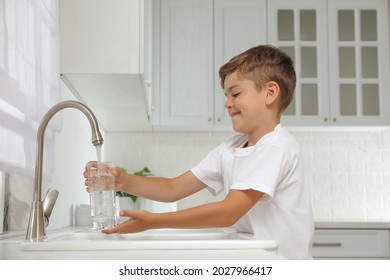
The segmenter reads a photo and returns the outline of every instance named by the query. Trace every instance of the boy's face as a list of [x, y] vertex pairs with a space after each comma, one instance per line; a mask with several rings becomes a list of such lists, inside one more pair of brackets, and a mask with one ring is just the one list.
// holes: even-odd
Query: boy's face
[[236, 72], [234, 72], [225, 78], [224, 87], [226, 98], [225, 107], [228, 111], [232, 119], [233, 129], [238, 132], [250, 135], [260, 132], [262, 124], [265, 120], [264, 115], [266, 107], [265, 99], [267, 94], [267, 88], [264, 86], [260, 92], [255, 86], [255, 83], [251, 80], [240, 77]]

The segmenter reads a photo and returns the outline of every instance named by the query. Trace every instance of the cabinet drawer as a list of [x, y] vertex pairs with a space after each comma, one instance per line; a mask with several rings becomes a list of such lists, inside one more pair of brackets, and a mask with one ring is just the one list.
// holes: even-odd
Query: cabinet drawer
[[314, 258], [390, 258], [389, 230], [374, 230], [376, 229], [364, 230], [346, 229], [334, 230], [320, 229], [315, 231], [315, 232], [312, 244], [312, 254]]

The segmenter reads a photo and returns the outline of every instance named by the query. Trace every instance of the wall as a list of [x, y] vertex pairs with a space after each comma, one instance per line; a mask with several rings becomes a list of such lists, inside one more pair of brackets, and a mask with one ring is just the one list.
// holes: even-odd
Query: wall
[[[339, 131], [313, 132], [292, 132], [300, 144], [305, 161], [306, 182], [311, 188], [316, 221], [390, 221], [390, 129], [372, 132], [366, 131], [347, 131], [343, 129]], [[155, 175], [172, 177], [188, 170], [206, 155], [208, 151], [232, 134], [223, 132], [169, 132], [111, 133], [106, 136], [106, 159], [125, 167], [131, 172], [148, 165]], [[205, 191], [177, 203], [179, 208], [188, 207], [202, 202], [216, 200]]]

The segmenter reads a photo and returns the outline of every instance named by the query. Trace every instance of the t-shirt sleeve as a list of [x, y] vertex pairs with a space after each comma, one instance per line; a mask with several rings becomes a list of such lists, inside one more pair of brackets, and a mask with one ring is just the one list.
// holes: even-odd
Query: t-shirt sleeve
[[208, 190], [214, 195], [219, 194], [223, 189], [223, 185], [221, 157], [225, 144], [223, 143], [218, 146], [209, 152], [205, 158], [199, 162], [196, 166], [191, 169], [191, 172], [202, 182], [206, 185]]
[[231, 189], [244, 190], [251, 189], [260, 191], [266, 194], [270, 197], [273, 197], [276, 187], [280, 181], [286, 167], [287, 159], [285, 149], [277, 145], [272, 145], [265, 147], [257, 147], [251, 154], [237, 155], [237, 153], [233, 165], [232, 182]]

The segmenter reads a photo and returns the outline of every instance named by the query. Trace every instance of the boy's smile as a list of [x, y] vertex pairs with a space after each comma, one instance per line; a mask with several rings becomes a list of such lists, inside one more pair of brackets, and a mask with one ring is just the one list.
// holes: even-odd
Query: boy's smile
[[230, 114], [231, 118], [233, 118], [238, 115], [240, 114], [240, 112], [230, 111], [229, 112], [229, 116]]

